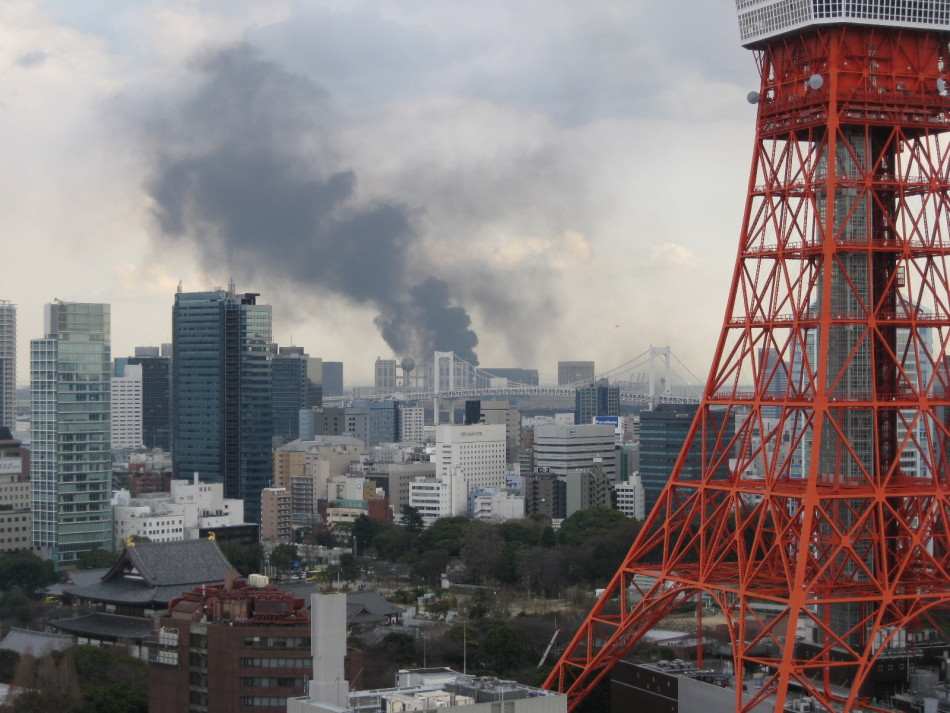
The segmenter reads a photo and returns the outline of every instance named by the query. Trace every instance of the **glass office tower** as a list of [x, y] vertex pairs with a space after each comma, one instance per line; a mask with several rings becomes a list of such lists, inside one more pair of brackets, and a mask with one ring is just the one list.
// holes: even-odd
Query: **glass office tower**
[[110, 426], [110, 306], [105, 304], [70, 303], [58, 301], [45, 307], [45, 338], [31, 340], [31, 437], [32, 535], [33, 545], [60, 568], [76, 564], [81, 553], [94, 548], [112, 549]]
[[197, 472], [202, 482], [223, 482], [225, 498], [239, 498], [245, 502], [245, 516], [249, 522], [260, 522], [262, 489], [270, 486], [272, 470], [271, 440], [272, 424], [270, 347], [271, 339], [271, 306], [257, 304], [255, 293], [235, 293], [233, 285], [227, 290], [176, 294], [173, 312], [173, 459], [175, 478], [190, 478]]

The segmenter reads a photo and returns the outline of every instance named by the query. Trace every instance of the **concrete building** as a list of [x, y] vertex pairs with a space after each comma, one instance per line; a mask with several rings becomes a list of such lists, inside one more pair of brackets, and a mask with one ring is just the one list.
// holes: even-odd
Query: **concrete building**
[[396, 387], [397, 360], [377, 358], [375, 364], [374, 375], [375, 373], [374, 384], [376, 391], [383, 392], [392, 392]]
[[268, 543], [290, 542], [293, 534], [292, 521], [292, 493], [290, 489], [284, 488], [265, 488], [262, 492], [262, 507], [261, 540]]
[[558, 475], [544, 468], [523, 475], [525, 498], [525, 509], [527, 515], [544, 515], [554, 520], [566, 518], [566, 484]]
[[490, 488], [470, 491], [469, 514], [473, 519], [494, 522], [503, 522], [509, 520], [522, 519], [525, 515], [525, 498], [514, 489], [504, 488]]
[[507, 400], [466, 400], [465, 405], [465, 425], [479, 424], [494, 425], [504, 425], [506, 429], [506, 463], [514, 463], [519, 459], [522, 442], [522, 435], [521, 412], [518, 408], [511, 407]]
[[172, 480], [169, 493], [153, 493], [132, 497], [128, 491], [120, 490], [115, 493], [113, 510], [115, 527], [114, 543], [116, 549], [121, 548], [132, 536], [146, 537], [153, 542], [171, 542], [198, 539], [210, 530], [223, 535], [226, 530], [247, 524], [244, 519], [244, 504], [242, 500], [224, 498], [222, 483], [201, 483], [195, 475], [193, 480]]
[[558, 385], [568, 385], [593, 382], [595, 379], [595, 362], [591, 361], [558, 361]]
[[425, 413], [424, 407], [418, 406], [410, 406], [399, 403], [397, 407], [397, 440], [401, 443], [422, 443], [424, 439]]
[[628, 480], [615, 484], [614, 489], [616, 501], [616, 509], [628, 517], [643, 521], [647, 513], [645, 506], [645, 495], [643, 485], [638, 473], [634, 473]]
[[435, 464], [430, 462], [409, 462], [407, 463], [375, 463], [363, 474], [366, 478], [373, 481], [386, 493], [394, 512], [399, 517], [402, 513], [403, 507], [410, 504], [410, 491], [411, 483], [418, 479], [435, 478]]
[[607, 379], [601, 379], [596, 382], [577, 388], [575, 394], [575, 424], [591, 424], [596, 417], [620, 417], [620, 390], [618, 386], [611, 387]]
[[111, 398], [111, 446], [113, 450], [138, 448], [144, 445], [143, 434], [143, 386], [142, 367], [138, 365], [116, 365], [116, 372], [112, 377], [110, 386]]
[[287, 713], [352, 713], [372, 711], [426, 711], [436, 709], [450, 713], [567, 713], [567, 695], [487, 677], [467, 676], [448, 669], [401, 670], [397, 674], [396, 686], [392, 688], [358, 691], [350, 691], [347, 679], [345, 657], [347, 598], [342, 594], [313, 594], [311, 598], [311, 616], [313, 651], [313, 666], [305, 695], [285, 701]]
[[614, 428], [606, 425], [568, 425], [547, 424], [534, 427], [534, 462], [536, 468], [547, 468], [550, 472], [562, 477], [571, 472], [592, 469], [596, 459], [600, 459], [600, 463], [604, 473], [610, 481], [616, 481], [617, 463]]
[[29, 452], [22, 447], [22, 442], [13, 437], [10, 427], [0, 425], [0, 553], [7, 553], [31, 548], [30, 477], [30, 463]]
[[45, 337], [31, 341], [31, 465], [33, 546], [60, 568], [74, 565], [81, 553], [96, 548], [111, 549], [112, 543], [110, 424], [110, 306], [105, 304], [57, 302], [45, 306]]
[[16, 305], [8, 300], [0, 300], [0, 426], [8, 426], [11, 431], [15, 430], [16, 424]]
[[257, 303], [257, 293], [236, 293], [233, 284], [226, 290], [175, 294], [173, 313], [173, 342], [174, 448], [173, 453], [176, 478], [198, 472], [204, 482], [223, 482], [225, 497], [244, 499], [246, 516], [250, 522], [260, 523], [261, 491], [271, 484], [272, 471], [271, 336], [271, 307]]
[[304, 409], [299, 412], [299, 439], [306, 441], [325, 436], [344, 435], [346, 431], [345, 409], [341, 407], [319, 407], [321, 408]]
[[348, 471], [351, 463], [358, 460], [364, 449], [362, 442], [349, 435], [318, 437], [311, 440], [298, 440], [282, 445], [274, 451], [274, 487], [290, 488], [292, 478], [302, 476], [315, 476], [322, 479], [323, 483], [322, 487], [325, 493], [326, 479], [333, 475], [341, 475]]
[[601, 463], [595, 459], [592, 467], [568, 472], [563, 478], [565, 483], [565, 518], [578, 511], [600, 506], [605, 507], [612, 507], [611, 496], [613, 481], [604, 471]]

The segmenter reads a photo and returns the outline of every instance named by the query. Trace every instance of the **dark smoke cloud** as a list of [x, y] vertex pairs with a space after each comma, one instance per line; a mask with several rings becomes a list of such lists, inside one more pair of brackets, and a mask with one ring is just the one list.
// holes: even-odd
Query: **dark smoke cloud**
[[199, 84], [182, 100], [160, 111], [149, 120], [150, 134], [158, 147], [148, 185], [158, 226], [164, 235], [190, 241], [198, 247], [206, 267], [217, 269], [226, 264], [234, 274], [260, 274], [266, 279], [333, 291], [359, 303], [373, 305], [379, 314], [375, 321], [386, 341], [398, 355], [426, 356], [436, 349], [450, 351], [475, 364], [477, 339], [466, 311], [453, 303], [447, 283], [432, 276], [418, 284], [409, 278], [409, 265], [418, 243], [408, 206], [359, 198], [356, 176], [334, 152], [330, 109], [326, 94], [307, 78], [289, 73], [247, 45], [241, 44], [210, 53], [194, 64]]

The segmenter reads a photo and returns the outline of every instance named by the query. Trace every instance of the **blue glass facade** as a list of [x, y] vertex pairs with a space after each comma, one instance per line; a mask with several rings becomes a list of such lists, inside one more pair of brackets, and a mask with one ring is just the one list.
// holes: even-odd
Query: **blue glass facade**
[[96, 548], [112, 550], [110, 418], [110, 388], [111, 370], [109, 305], [58, 302], [46, 305], [44, 338], [31, 340], [31, 472], [32, 544], [60, 568], [76, 565], [80, 553]]
[[[660, 405], [653, 411], [645, 411], [640, 413], [639, 470], [645, 497], [645, 513], [651, 511], [667, 483], [682, 449], [698, 408], [694, 405], [684, 406]], [[685, 480], [702, 478], [702, 437], [694, 439], [679, 476]], [[712, 411], [711, 416], [717, 424], [717, 429], [710, 428], [706, 430], [706, 450], [711, 453], [715, 446], [715, 432], [720, 426], [724, 414]], [[726, 424], [723, 442], [729, 442], [734, 432], [734, 423]], [[728, 462], [724, 462], [717, 475], [724, 478], [728, 476]]]
[[299, 347], [280, 347], [272, 359], [272, 388], [273, 436], [288, 439], [296, 439], [300, 437], [300, 411], [320, 406], [322, 402], [321, 387], [320, 360], [311, 358]]
[[256, 294], [218, 291], [176, 294], [173, 316], [173, 345], [172, 378], [174, 411], [173, 428], [173, 457], [175, 477], [190, 478], [196, 472], [203, 482], [223, 482], [225, 497], [243, 499], [248, 522], [260, 522], [262, 489], [270, 486], [272, 471], [271, 438], [272, 424], [270, 344], [271, 340], [271, 306], [256, 304]]

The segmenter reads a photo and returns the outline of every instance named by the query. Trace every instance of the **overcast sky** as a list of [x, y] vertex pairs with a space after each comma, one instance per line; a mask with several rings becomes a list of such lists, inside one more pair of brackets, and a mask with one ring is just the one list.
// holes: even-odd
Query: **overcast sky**
[[618, 366], [654, 345], [666, 345], [697, 374], [705, 376], [721, 324], [735, 256], [754, 133], [754, 109], [744, 97], [758, 83], [752, 54], [740, 47], [731, 0], [414, 0], [351, 2], [340, 0], [5, 0], [0, 6], [0, 221], [4, 255], [0, 297], [19, 304], [19, 382], [28, 382], [28, 340], [42, 336], [42, 305], [54, 299], [111, 303], [113, 356], [128, 355], [135, 345], [171, 341], [170, 314], [176, 286], [192, 292], [234, 282], [273, 305], [275, 342], [303, 346], [311, 355], [344, 362], [348, 383], [370, 383], [374, 359], [452, 344], [475, 353], [481, 365], [535, 367], [552, 380], [558, 359], [593, 359], [599, 372]]

